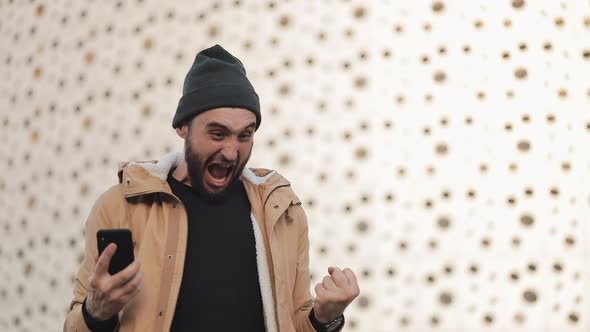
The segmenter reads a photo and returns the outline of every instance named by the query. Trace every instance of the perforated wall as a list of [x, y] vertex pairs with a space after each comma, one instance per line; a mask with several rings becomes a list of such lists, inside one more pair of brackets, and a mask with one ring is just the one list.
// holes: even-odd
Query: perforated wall
[[82, 256], [84, 221], [97, 195], [116, 183], [117, 161], [154, 159], [183, 145], [170, 126], [185, 75], [197, 52], [218, 42], [241, 59], [261, 97], [264, 121], [256, 136], [251, 166], [275, 168], [289, 178], [305, 205], [310, 224], [312, 283], [320, 281], [329, 265], [350, 266], [358, 273], [362, 294], [347, 311], [348, 331], [590, 331], [590, 264], [589, 188], [590, 154], [590, 1], [567, 1], [254, 1], [0, 1], [0, 281], [0, 331], [60, 331], [71, 295], [74, 275]]

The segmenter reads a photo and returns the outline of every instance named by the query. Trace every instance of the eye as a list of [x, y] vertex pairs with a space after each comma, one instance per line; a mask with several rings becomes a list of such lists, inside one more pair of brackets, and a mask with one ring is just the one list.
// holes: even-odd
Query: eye
[[223, 139], [224, 135], [221, 131], [214, 131], [210, 133], [211, 137], [215, 140], [219, 140]]
[[252, 135], [252, 133], [248, 132], [247, 133], [243, 133], [239, 136], [242, 141], [246, 141], [250, 139]]

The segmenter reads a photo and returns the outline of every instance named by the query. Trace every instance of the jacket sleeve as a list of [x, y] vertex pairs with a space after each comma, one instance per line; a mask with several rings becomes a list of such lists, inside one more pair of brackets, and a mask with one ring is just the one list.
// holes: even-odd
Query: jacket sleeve
[[300, 229], [298, 245], [297, 272], [293, 293], [293, 297], [295, 312], [295, 323], [297, 332], [316, 332], [309, 319], [309, 314], [313, 306], [313, 299], [310, 290], [309, 254], [309, 243], [307, 218], [303, 209], [300, 205], [294, 205], [290, 212], [295, 221], [300, 224]]
[[117, 213], [106, 213], [113, 211], [125, 212], [113, 202], [121, 201], [122, 193], [117, 193], [120, 189], [115, 186], [101, 195], [95, 203], [90, 212], [85, 225], [85, 249], [82, 263], [77, 272], [75, 282], [73, 293], [73, 298], [70, 303], [69, 310], [64, 323], [63, 332], [90, 332], [84, 320], [82, 312], [82, 305], [88, 293], [88, 279], [94, 268], [95, 262], [95, 258], [98, 254], [96, 235], [98, 230], [108, 228], [114, 228], [114, 222], [117, 217]]

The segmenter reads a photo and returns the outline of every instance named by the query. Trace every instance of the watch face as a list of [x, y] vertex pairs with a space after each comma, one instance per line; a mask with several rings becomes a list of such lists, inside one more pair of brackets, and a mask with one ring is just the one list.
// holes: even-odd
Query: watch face
[[333, 321], [327, 324], [326, 323], [326, 328], [327, 332], [334, 332], [339, 330], [341, 326], [343, 318], [340, 316]]

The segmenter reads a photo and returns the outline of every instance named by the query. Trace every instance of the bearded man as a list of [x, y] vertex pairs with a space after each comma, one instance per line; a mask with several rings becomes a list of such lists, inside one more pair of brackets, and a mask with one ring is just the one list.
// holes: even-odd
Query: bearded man
[[[327, 276], [315, 286], [315, 300], [310, 293], [308, 224], [301, 202], [292, 190], [289, 182], [274, 170], [246, 168], [252, 151], [254, 135], [261, 123], [259, 98], [247, 77], [242, 62], [218, 45], [199, 52], [184, 82], [182, 96], [172, 123], [178, 136], [184, 140], [184, 152], [169, 154], [154, 162], [134, 162], [121, 164], [118, 174], [119, 183], [101, 195], [93, 207], [86, 222], [85, 256], [77, 273], [73, 299], [64, 326], [64, 331], [250, 331], [284, 332], [339, 331], [344, 324], [344, 310], [360, 292], [354, 272], [347, 268], [329, 267]], [[112, 243], [98, 256], [96, 234], [100, 229], [131, 229], [135, 261], [113, 276], [108, 273], [109, 262], [117, 249]]]

